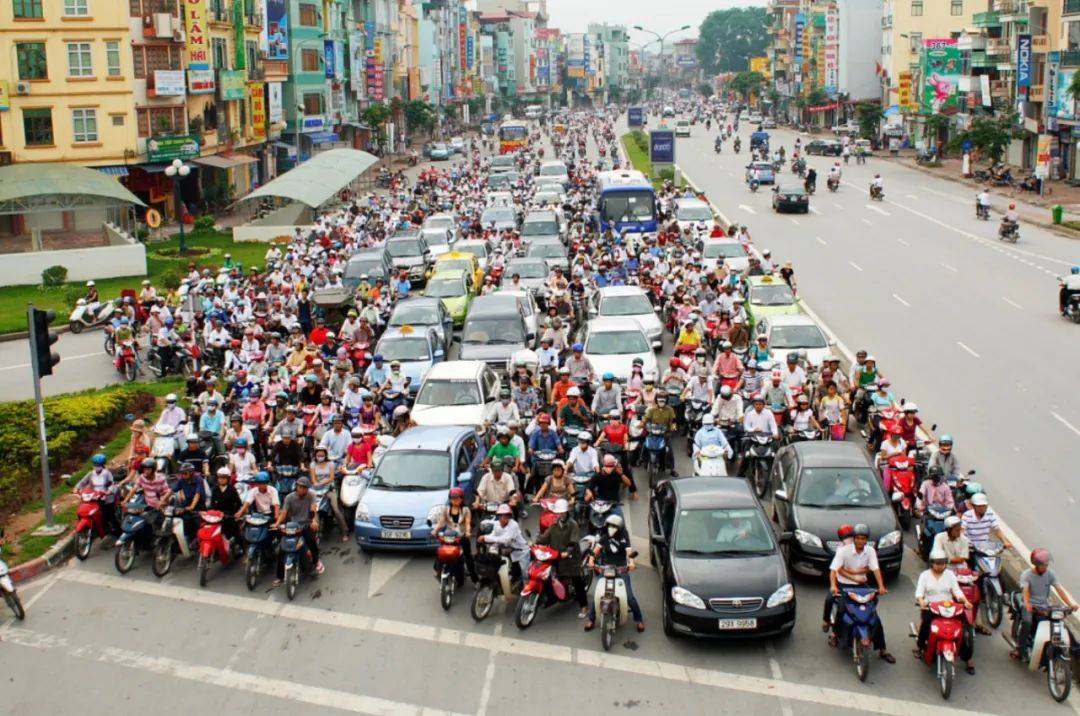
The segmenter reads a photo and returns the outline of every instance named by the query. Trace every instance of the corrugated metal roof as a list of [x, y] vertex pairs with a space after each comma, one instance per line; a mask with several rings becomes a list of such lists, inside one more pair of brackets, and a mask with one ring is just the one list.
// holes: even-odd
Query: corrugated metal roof
[[0, 203], [14, 201], [26, 198], [53, 195], [87, 195], [114, 200], [118, 203], [128, 203], [145, 206], [142, 201], [109, 175], [91, 168], [57, 163], [17, 164], [0, 168]]
[[312, 208], [319, 208], [378, 161], [375, 156], [359, 150], [339, 148], [320, 153], [297, 167], [278, 177], [244, 197], [244, 201], [265, 197], [281, 197], [302, 203]]

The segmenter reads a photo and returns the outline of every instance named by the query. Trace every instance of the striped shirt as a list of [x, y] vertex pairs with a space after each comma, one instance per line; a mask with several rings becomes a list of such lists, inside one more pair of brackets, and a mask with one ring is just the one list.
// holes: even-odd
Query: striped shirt
[[1000, 527], [1000, 521], [996, 513], [989, 506], [981, 518], [977, 516], [974, 508], [967, 510], [962, 517], [962, 529], [969, 542], [974, 546], [983, 545], [990, 541], [991, 533]]

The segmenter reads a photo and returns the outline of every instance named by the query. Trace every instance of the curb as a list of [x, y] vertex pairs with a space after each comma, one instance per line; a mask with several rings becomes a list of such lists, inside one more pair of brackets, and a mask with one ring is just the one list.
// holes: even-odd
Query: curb
[[76, 532], [72, 529], [62, 537], [43, 555], [27, 562], [10, 568], [10, 576], [15, 583], [23, 582], [53, 569], [61, 565], [71, 558], [75, 553]]
[[[20, 340], [28, 339], [29, 335], [29, 331], [19, 331], [17, 332], [4, 334], [0, 334], [0, 343], [9, 342]], [[63, 325], [53, 330], [54, 333], [59, 334], [69, 333], [71, 328], [67, 325]]]

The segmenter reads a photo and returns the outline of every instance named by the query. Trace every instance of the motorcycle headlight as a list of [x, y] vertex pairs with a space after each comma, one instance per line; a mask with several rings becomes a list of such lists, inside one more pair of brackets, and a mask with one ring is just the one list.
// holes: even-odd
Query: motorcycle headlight
[[430, 507], [426, 520], [432, 524], [435, 524], [443, 513], [445, 506], [442, 502]]
[[365, 502], [362, 501], [357, 504], [355, 515], [356, 521], [363, 522], [371, 522], [370, 512]]
[[674, 602], [680, 605], [704, 610], [706, 607], [704, 602], [701, 598], [689, 591], [678, 586], [673, 586], [671, 590], [671, 595]]
[[796, 529], [794, 532], [795, 539], [801, 544], [805, 546], [810, 546], [818, 548], [823, 548], [822, 540], [814, 534], [801, 530]]
[[894, 546], [900, 543], [902, 539], [902, 532], [898, 530], [894, 530], [881, 537], [878, 542], [878, 548], [882, 548]]
[[790, 583], [786, 583], [776, 590], [768, 599], [766, 603], [767, 608], [775, 607], [789, 602], [794, 599], [795, 593], [793, 587]]

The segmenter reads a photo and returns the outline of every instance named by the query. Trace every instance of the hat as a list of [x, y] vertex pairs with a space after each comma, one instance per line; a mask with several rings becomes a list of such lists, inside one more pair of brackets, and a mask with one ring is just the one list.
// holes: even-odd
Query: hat
[[496, 513], [498, 515], [512, 515], [512, 510], [509, 505], [504, 503], [498, 506]]
[[946, 529], [950, 529], [955, 526], [961, 524], [961, 518], [956, 515], [949, 515], [944, 521], [944, 525]]
[[974, 506], [984, 506], [988, 505], [988, 499], [985, 493], [977, 493], [971, 497], [971, 504]]

